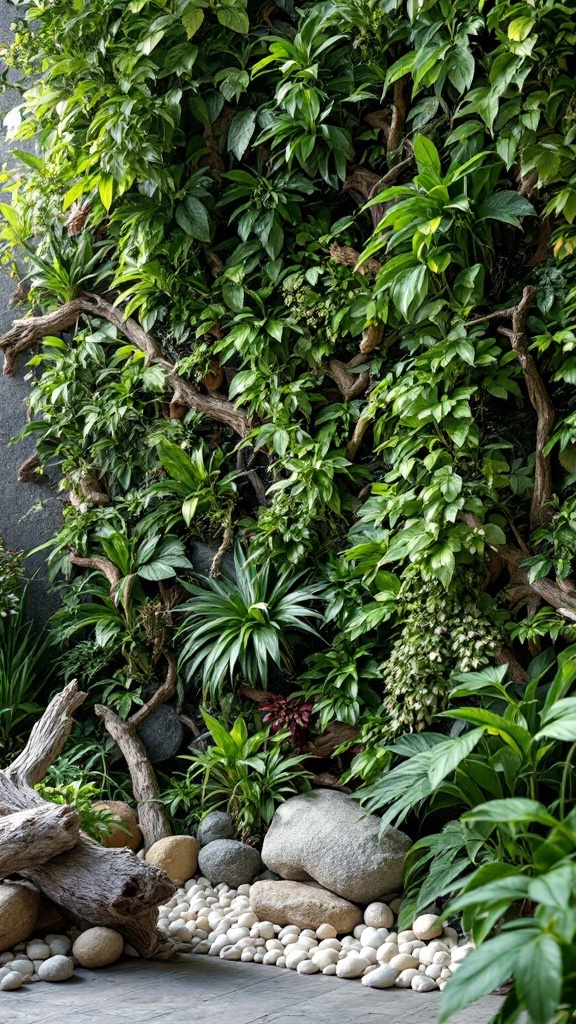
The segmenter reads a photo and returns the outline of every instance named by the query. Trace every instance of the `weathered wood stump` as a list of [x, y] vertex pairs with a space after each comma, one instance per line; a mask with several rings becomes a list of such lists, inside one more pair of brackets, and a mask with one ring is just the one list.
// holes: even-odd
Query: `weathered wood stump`
[[75, 919], [95, 925], [109, 926], [118, 930], [143, 957], [165, 957], [170, 955], [173, 947], [157, 929], [157, 907], [173, 895], [177, 887], [159, 868], [138, 859], [129, 849], [106, 849], [80, 832], [78, 816], [72, 808], [46, 802], [34, 788], [62, 749], [71, 731], [73, 713], [87, 697], [74, 681], [55, 697], [33, 729], [26, 747], [9, 768], [0, 772], [0, 878], [16, 874], [34, 883], [40, 891]]

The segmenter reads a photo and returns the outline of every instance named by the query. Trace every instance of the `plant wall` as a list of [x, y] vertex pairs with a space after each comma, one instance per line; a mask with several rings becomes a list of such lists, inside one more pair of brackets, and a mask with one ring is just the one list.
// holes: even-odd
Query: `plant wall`
[[[552, 641], [562, 647], [574, 632], [576, 591], [571, 575], [576, 550], [575, 289], [574, 13], [572, 4], [427, 0], [343, 0], [305, 4], [201, 0], [48, 0], [28, 5], [6, 58], [29, 82], [9, 123], [19, 167], [4, 173], [3, 238], [6, 258], [28, 261], [30, 293], [49, 318], [15, 330], [3, 343], [10, 368], [17, 352], [43, 339], [32, 361], [31, 421], [23, 433], [35, 435], [40, 468], [57, 459], [70, 500], [48, 557], [65, 603], [54, 624], [65, 675], [79, 674], [124, 716], [138, 713], [163, 682], [223, 704], [245, 687], [297, 695], [318, 729], [364, 742], [351, 771], [371, 781], [386, 759], [379, 742], [427, 726], [449, 697], [449, 674], [505, 662], [521, 683], [531, 654]], [[194, 579], [200, 543], [211, 547], [211, 589]], [[235, 585], [218, 574], [233, 544], [240, 569]]]

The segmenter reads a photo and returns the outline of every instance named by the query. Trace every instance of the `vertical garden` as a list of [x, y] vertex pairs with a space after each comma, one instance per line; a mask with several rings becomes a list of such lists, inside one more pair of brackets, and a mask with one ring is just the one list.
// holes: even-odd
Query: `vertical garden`
[[499, 1020], [512, 1024], [527, 1009], [531, 1024], [571, 1021], [576, 1005], [576, 816], [575, 812], [576, 682], [576, 3], [572, 0], [335, 0], [295, 4], [290, 0], [47, 0], [15, 8], [16, 41], [2, 56], [21, 83], [22, 103], [7, 117], [17, 165], [2, 172], [2, 258], [21, 275], [22, 317], [1, 341], [7, 373], [20, 357], [30, 366], [29, 421], [22, 435], [35, 440], [36, 454], [22, 469], [29, 479], [57, 466], [62, 482], [62, 528], [45, 549], [61, 608], [40, 637], [25, 621], [22, 560], [4, 551], [0, 568], [0, 736], [4, 763], [17, 752], [51, 693], [75, 677], [90, 694], [71, 739], [43, 785], [64, 800], [78, 800], [94, 833], [103, 822], [92, 796], [132, 798], [129, 778], [92, 706], [103, 705], [134, 730], [167, 703], [186, 731], [177, 757], [160, 765], [160, 798], [175, 832], [187, 832], [209, 809], [229, 809], [242, 839], [258, 844], [281, 800], [312, 785], [343, 787], [416, 841], [408, 858], [406, 921], [436, 901], [460, 916], [478, 947], [443, 995], [446, 1015], [515, 976]]

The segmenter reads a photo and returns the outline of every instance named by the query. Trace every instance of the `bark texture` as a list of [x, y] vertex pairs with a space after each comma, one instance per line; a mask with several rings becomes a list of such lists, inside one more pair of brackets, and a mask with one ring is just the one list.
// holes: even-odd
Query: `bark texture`
[[114, 927], [145, 957], [165, 957], [172, 954], [172, 946], [156, 928], [158, 905], [171, 897], [177, 888], [164, 872], [137, 858], [130, 850], [104, 848], [80, 832], [78, 816], [71, 807], [46, 802], [34, 788], [62, 749], [71, 731], [73, 713], [87, 697], [74, 681], [55, 697], [33, 729], [26, 747], [10, 766], [0, 773], [0, 878], [16, 873], [35, 884], [41, 892], [74, 918], [95, 925]]

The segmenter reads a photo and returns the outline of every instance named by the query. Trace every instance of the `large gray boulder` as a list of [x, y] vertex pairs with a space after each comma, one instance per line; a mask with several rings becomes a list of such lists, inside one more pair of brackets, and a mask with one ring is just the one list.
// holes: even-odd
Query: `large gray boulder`
[[300, 881], [314, 880], [327, 889], [350, 901], [366, 904], [377, 900], [379, 896], [401, 890], [403, 886], [405, 856], [411, 845], [410, 837], [398, 830], [389, 827], [380, 841], [378, 835], [380, 821], [376, 816], [366, 814], [352, 797], [334, 790], [318, 789], [289, 799], [277, 809], [263, 844], [262, 859], [267, 867], [285, 879]]
[[252, 880], [262, 869], [262, 861], [258, 851], [246, 844], [230, 839], [218, 839], [209, 843], [200, 850], [198, 857], [198, 865], [203, 876], [209, 880], [212, 885], [223, 882], [233, 888], [237, 888], [240, 884], [249, 884]]

